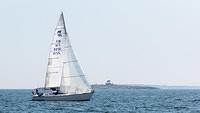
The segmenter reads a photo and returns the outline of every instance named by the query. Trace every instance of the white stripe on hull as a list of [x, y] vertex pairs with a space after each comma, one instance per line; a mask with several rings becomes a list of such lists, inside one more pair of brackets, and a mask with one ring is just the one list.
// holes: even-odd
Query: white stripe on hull
[[56, 95], [51, 95], [39, 96], [41, 97], [37, 96], [33, 96], [32, 99], [34, 101], [89, 101], [93, 94], [94, 93], [82, 93], [84, 94], [79, 94], [65, 95], [60, 94]]

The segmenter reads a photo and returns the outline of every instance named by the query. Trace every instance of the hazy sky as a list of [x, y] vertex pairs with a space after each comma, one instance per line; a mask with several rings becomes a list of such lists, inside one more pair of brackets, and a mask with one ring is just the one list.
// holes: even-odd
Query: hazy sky
[[61, 10], [64, 12], [65, 19], [67, 28], [75, 54], [85, 73], [89, 83], [104, 83], [106, 79], [111, 79], [114, 83], [125, 84], [142, 84], [177, 85], [200, 85], [200, 0], [53, 0], [0, 0], [0, 31], [1, 35], [0, 40], [0, 71], [0, 88], [33, 88], [43, 86], [44, 82], [50, 45], [53, 35]]

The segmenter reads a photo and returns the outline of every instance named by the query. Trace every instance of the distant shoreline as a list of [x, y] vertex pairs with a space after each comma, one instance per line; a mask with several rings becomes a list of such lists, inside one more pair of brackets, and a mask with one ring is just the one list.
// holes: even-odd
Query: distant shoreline
[[148, 86], [141, 86], [127, 85], [112, 84], [110, 85], [98, 84], [94, 84], [90, 86], [95, 89], [159, 89], [159, 88]]

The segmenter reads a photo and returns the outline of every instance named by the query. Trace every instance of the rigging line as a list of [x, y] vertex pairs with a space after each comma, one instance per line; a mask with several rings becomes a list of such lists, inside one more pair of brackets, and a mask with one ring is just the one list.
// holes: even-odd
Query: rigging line
[[[77, 76], [87, 76], [85, 74], [81, 75], [83, 74], [79, 75], [68, 74], [66, 75]], [[66, 73], [65, 72], [65, 74], [66, 74]]]
[[47, 68], [60, 68], [62, 66], [50, 66]]
[[61, 28], [55, 28], [56, 30], [59, 29], [66, 29], [63, 27], [59, 27]]
[[73, 61], [63, 62], [65, 64], [66, 63], [77, 62], [77, 60], [71, 60]]
[[54, 57], [56, 58], [47, 58], [50, 59], [59, 59], [59, 57]]
[[[51, 53], [56, 52], [60, 52], [58, 51], [50, 50]], [[61, 49], [60, 51], [62, 51]]]
[[71, 46], [64, 46], [64, 48], [71, 48], [73, 46], [69, 45]]
[[56, 45], [58, 43], [51, 43], [51, 45]]
[[64, 76], [60, 77], [62, 78], [68, 78], [73, 77], [77, 77], [86, 76], [84, 75], [77, 75], [75, 76], [62, 77]]
[[60, 73], [58, 72], [45, 72], [48, 73]]

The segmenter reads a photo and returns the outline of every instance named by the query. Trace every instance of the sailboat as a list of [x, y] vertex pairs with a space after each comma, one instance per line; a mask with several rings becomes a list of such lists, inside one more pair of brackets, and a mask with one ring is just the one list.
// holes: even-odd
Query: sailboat
[[45, 86], [42, 88], [37, 88], [33, 90], [33, 95], [32, 100], [45, 101], [86, 101], [90, 100], [94, 92], [94, 91], [88, 83], [82, 70], [75, 56], [67, 33], [66, 30], [63, 12], [62, 11], [57, 25], [54, 34], [53, 40], [51, 44], [51, 47], [49, 55], [48, 62], [47, 70], [45, 80]]

